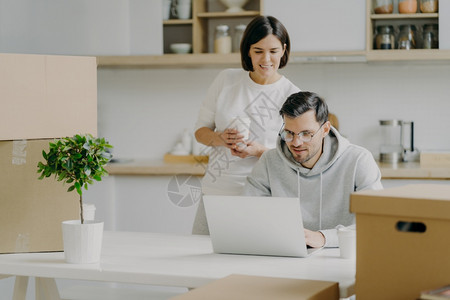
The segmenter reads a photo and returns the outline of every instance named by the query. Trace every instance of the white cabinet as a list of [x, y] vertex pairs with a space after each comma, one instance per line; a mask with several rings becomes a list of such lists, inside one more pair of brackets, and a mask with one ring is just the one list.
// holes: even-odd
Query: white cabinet
[[96, 207], [96, 219], [104, 221], [105, 230], [130, 231], [140, 231], [187, 234], [191, 234], [199, 198], [186, 197], [200, 189], [200, 177], [192, 175], [149, 175], [145, 176], [123, 175], [111, 175], [103, 180], [89, 187], [89, 190], [84, 192], [83, 196], [85, 203], [93, 203]]
[[444, 1], [439, 1], [439, 49], [450, 49], [450, 1], [442, 0]]
[[121, 1], [99, 0], [92, 1], [88, 0], [67, 1], [55, 0], [24, 0], [20, 1], [10, 0], [0, 0], [0, 52], [47, 54], [82, 55], [135, 55], [139, 54], [156, 55], [162, 54], [162, 1], [134, 0]]
[[361, 0], [298, 0], [294, 1], [290, 0], [264, 0], [263, 7], [263, 15], [272, 15], [281, 21], [286, 27], [289, 33], [291, 40], [291, 51], [360, 51], [365, 49], [366, 2]]

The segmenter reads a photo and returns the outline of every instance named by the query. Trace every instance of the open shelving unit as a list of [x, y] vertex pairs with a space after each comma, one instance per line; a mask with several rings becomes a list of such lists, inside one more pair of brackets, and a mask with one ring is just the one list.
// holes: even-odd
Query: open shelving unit
[[[367, 13], [366, 18], [366, 53], [367, 61], [391, 61], [414, 60], [441, 60], [450, 59], [450, 52], [437, 49], [413, 49], [407, 50], [401, 49], [383, 50], [373, 49], [373, 42], [375, 35], [375, 30], [378, 25], [393, 25], [396, 29], [399, 25], [408, 24], [416, 25], [416, 28], [420, 29], [423, 24], [428, 23], [439, 23], [439, 13], [422, 13], [418, 12], [413, 14], [402, 14], [398, 13], [396, 7], [393, 14], [375, 14], [372, 9], [372, 4], [374, 0], [367, 0], [366, 9]], [[416, 34], [421, 35], [422, 31], [418, 30]]]
[[217, 0], [192, 0], [192, 19], [187, 20], [171, 19], [163, 21], [164, 51], [165, 54], [170, 54], [169, 47], [170, 43], [177, 42], [192, 43], [193, 54], [208, 53], [212, 53], [210, 45], [214, 32], [213, 27], [217, 22], [221, 22], [233, 24], [233, 19], [247, 24], [252, 18], [261, 14], [261, 4], [262, 0], [250, 0], [246, 6], [243, 12], [229, 13], [225, 11], [225, 7]]
[[[123, 56], [97, 56], [98, 68], [153, 68], [234, 66], [240, 66], [240, 57], [239, 53], [223, 54], [212, 53], [212, 45], [215, 25], [224, 23], [231, 26], [241, 23], [248, 23], [253, 17], [262, 14], [264, 0], [250, 0], [245, 7], [245, 11], [237, 13], [231, 13], [225, 12], [225, 7], [217, 0], [192, 0], [192, 18], [188, 20], [171, 19], [163, 21], [164, 41], [164, 55]], [[295, 63], [322, 62], [363, 62], [386, 61], [445, 61], [450, 60], [450, 50], [437, 49], [387, 50], [373, 50], [374, 29], [379, 25], [388, 24], [396, 25], [409, 23], [421, 26], [426, 23], [439, 23], [440, 13], [390, 14], [375, 14], [372, 10], [372, 0], [366, 0], [366, 51], [291, 52], [290, 61]], [[192, 54], [170, 54], [169, 45], [174, 42], [181, 42], [192, 43]]]

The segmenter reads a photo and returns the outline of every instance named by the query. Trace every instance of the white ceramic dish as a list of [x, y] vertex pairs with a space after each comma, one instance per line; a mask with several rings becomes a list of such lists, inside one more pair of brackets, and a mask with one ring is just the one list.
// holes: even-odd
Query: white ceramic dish
[[241, 12], [243, 11], [243, 7], [247, 2], [249, 0], [221, 0], [221, 1], [228, 9], [225, 11], [230, 13]]
[[186, 54], [191, 52], [192, 45], [189, 43], [174, 43], [170, 45], [170, 49], [173, 53], [182, 54]]

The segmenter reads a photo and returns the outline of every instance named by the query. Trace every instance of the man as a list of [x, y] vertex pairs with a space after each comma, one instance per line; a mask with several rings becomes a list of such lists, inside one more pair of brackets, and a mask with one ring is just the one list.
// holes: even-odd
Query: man
[[305, 237], [307, 245], [313, 247], [338, 247], [338, 241], [336, 227], [340, 225], [347, 226], [354, 224], [354, 217], [349, 210], [349, 199], [352, 192], [367, 189], [382, 189], [380, 171], [372, 155], [368, 150], [352, 144], [333, 127], [328, 120], [328, 106], [317, 94], [309, 92], [297, 92], [288, 97], [280, 111], [284, 124], [280, 132], [276, 148], [265, 152], [253, 169], [247, 180], [244, 192], [246, 195], [284, 197], [299, 197], [305, 230]]

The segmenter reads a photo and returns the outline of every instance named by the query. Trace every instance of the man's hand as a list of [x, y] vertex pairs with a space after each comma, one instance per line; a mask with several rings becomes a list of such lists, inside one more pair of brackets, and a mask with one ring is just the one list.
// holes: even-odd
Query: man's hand
[[306, 244], [311, 247], [315, 248], [319, 248], [324, 246], [325, 242], [325, 238], [323, 234], [319, 231], [313, 231], [306, 229], [304, 229], [305, 237]]

